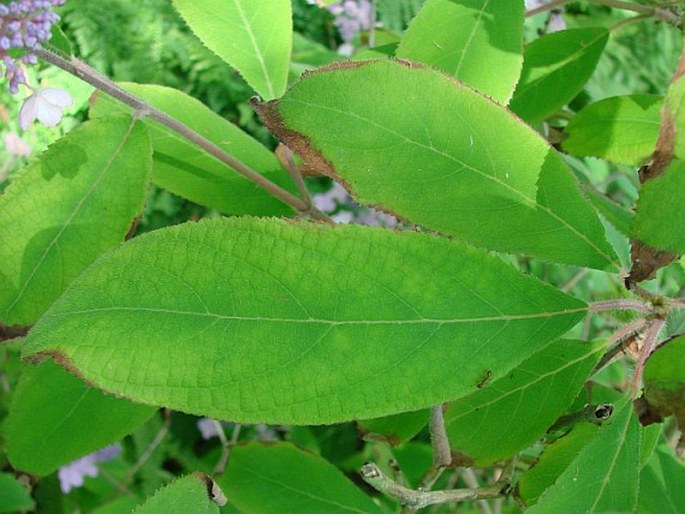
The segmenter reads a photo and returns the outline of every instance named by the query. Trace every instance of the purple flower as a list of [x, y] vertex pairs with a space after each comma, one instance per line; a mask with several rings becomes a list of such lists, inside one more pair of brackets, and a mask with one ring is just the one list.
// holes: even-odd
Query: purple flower
[[56, 88], [46, 88], [42, 90], [38, 90], [24, 100], [19, 113], [19, 125], [23, 130], [27, 130], [32, 123], [37, 119], [44, 125], [48, 127], [54, 127], [61, 121], [63, 109], [72, 105], [73, 101], [71, 96], [67, 91]]
[[[15, 0], [5, 4], [0, 3], [0, 58], [5, 66], [4, 76], [9, 82], [9, 89], [12, 94], [17, 93], [19, 84], [27, 84], [22, 64], [35, 64], [36, 58], [32, 51], [41, 48], [41, 42], [46, 41], [50, 38], [52, 25], [59, 20], [59, 16], [50, 10], [54, 7], [63, 5], [66, 0]], [[24, 50], [23, 54], [18, 58], [9, 55], [8, 50]]]
[[369, 0], [344, 0], [328, 6], [328, 10], [335, 16], [335, 23], [344, 42], [349, 43], [353, 40], [357, 32], [364, 30], [369, 30], [375, 22], [372, 4]]
[[121, 452], [122, 448], [120, 444], [116, 443], [72, 462], [69, 464], [60, 468], [58, 474], [60, 485], [62, 492], [66, 494], [73, 488], [77, 488], [83, 486], [86, 475], [95, 478], [98, 474], [98, 469], [97, 465], [101, 462], [112, 460], [118, 456]]

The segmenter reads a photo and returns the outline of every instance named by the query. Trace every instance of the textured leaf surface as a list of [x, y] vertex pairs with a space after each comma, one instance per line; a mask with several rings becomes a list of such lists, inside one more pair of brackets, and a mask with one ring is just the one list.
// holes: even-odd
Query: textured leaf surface
[[143, 504], [134, 510], [132, 514], [159, 514], [163, 513], [216, 514], [220, 512], [219, 506], [212, 498], [208, 488], [216, 487], [208, 476], [200, 473], [196, 473], [178, 479], [163, 487]]
[[655, 248], [680, 254], [685, 252], [685, 224], [681, 221], [685, 220], [685, 162], [681, 160], [674, 160], [660, 175], [644, 183], [641, 188], [632, 229], [633, 235], [642, 241]]
[[233, 504], [242, 512], [253, 514], [271, 514], [276, 512], [284, 514], [328, 514], [359, 513], [380, 514], [380, 510], [370, 498], [359, 489], [335, 467], [320, 457], [298, 449], [289, 443], [262, 444], [257, 442], [233, 448], [227, 470], [217, 481]]
[[632, 403], [623, 401], [617, 408], [610, 423], [605, 424], [596, 437], [580, 451], [554, 483], [540, 497], [537, 503], [527, 511], [532, 514], [570, 512], [598, 513], [617, 512], [634, 512], [637, 502], [640, 469], [638, 463], [641, 440], [641, 429], [636, 417], [632, 414]]
[[466, 240], [482, 247], [506, 252], [527, 254], [549, 260], [601, 269], [610, 268], [614, 258], [594, 209], [582, 197], [577, 183], [559, 155], [533, 131], [497, 104], [441, 73], [422, 66], [400, 61], [365, 61], [358, 63], [338, 64], [309, 75], [293, 86], [282, 99], [259, 106], [261, 117], [275, 134], [296, 151], [313, 167], [347, 184], [362, 203], [374, 204], [419, 224]]
[[524, 51], [524, 63], [520, 79], [510, 105], [511, 110], [530, 123], [539, 122], [559, 109], [563, 107], [579, 93], [592, 74], [606, 45], [609, 35], [608, 30], [601, 28], [578, 28], [547, 34], [532, 42]]
[[6, 513], [33, 510], [34, 503], [29, 494], [27, 487], [22, 484], [10, 473], [0, 473], [0, 513]]
[[[199, 204], [213, 208], [227, 214], [280, 215], [292, 213], [292, 209], [260, 187], [244, 178], [231, 168], [220, 162], [177, 133], [155, 122], [146, 120], [154, 150], [153, 159], [153, 181], [156, 185]], [[161, 86], [124, 83], [120, 86], [183, 123], [242, 162], [283, 187], [292, 189], [292, 180], [271, 151], [233, 124], [221, 117], [197, 100], [177, 90]], [[99, 95], [90, 112], [91, 117], [104, 117], [122, 111], [130, 111], [127, 107], [105, 95]]]
[[397, 414], [389, 416], [358, 421], [358, 431], [365, 441], [384, 441], [391, 445], [395, 446], [410, 440], [420, 432], [428, 423], [430, 415], [430, 410], [415, 411]]
[[33, 329], [25, 344], [26, 354], [51, 353], [102, 388], [145, 402], [233, 421], [316, 424], [374, 417], [423, 408], [473, 392], [487, 373], [495, 380], [578, 322], [586, 311], [586, 305], [532, 278], [523, 276], [498, 258], [437, 237], [410, 232], [402, 233], [360, 226], [332, 227], [304, 223], [294, 224], [276, 220], [234, 219], [209, 221], [162, 230], [131, 241], [90, 268]]
[[266, 99], [272, 99], [284, 93], [286, 87], [292, 42], [291, 2], [283, 0], [204, 0], [200, 2], [193, 0], [173, 0], [174, 5], [193, 31], [207, 47], [238, 71], [260, 96]]
[[421, 62], [447, 72], [504, 105], [510, 99], [519, 77], [522, 67], [524, 7], [522, 0], [428, 0], [411, 23], [402, 38], [396, 56]]
[[88, 386], [53, 362], [48, 360], [35, 367], [28, 367], [23, 374], [12, 403], [6, 425], [6, 439], [8, 456], [15, 468], [38, 475], [47, 475], [63, 465], [117, 441], [125, 435], [131, 432], [150, 417], [156, 411], [150, 407], [132, 403], [127, 400], [104, 394], [97, 389]]
[[654, 151], [659, 131], [660, 119], [661, 97], [650, 95], [632, 95], [608, 98], [587, 106], [572, 118], [565, 130], [569, 137], [563, 141], [562, 147], [566, 152], [580, 156], [594, 156], [621, 163], [637, 166], [644, 164], [651, 156]]
[[41, 157], [25, 168], [0, 197], [0, 320], [7, 324], [29, 324], [34, 322], [64, 290], [74, 278], [103, 252], [122, 242], [134, 219], [142, 208], [151, 169], [151, 147], [144, 127], [137, 123], [132, 129], [130, 116], [119, 117], [86, 123], [49, 147]]
[[512, 455], [535, 442], [563, 414], [577, 396], [588, 375], [600, 358], [601, 345], [569, 340], [561, 340], [534, 354], [504, 377], [491, 384], [484, 384], [481, 389], [470, 395], [451, 403], [444, 416], [447, 432], [453, 452], [458, 453], [458, 458], [463, 465], [485, 466]]

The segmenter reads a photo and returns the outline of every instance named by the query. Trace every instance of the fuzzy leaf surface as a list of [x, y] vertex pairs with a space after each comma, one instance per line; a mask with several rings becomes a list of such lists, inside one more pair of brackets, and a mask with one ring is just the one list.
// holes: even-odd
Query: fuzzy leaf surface
[[379, 514], [383, 511], [334, 466], [319, 456], [303, 451], [288, 443], [265, 444], [255, 442], [233, 448], [227, 471], [217, 480], [232, 502], [240, 511], [255, 514], [270, 514], [276, 512], [287, 514], [337, 514], [354, 513]]
[[100, 255], [123, 241], [134, 220], [142, 209], [152, 166], [152, 151], [145, 128], [139, 122], [132, 126], [130, 116], [119, 116], [110, 119], [88, 122], [50, 146], [38, 159], [24, 168], [0, 198], [0, 322], [27, 325], [34, 322], [66, 288], [73, 279]]
[[519, 272], [499, 259], [467, 246], [433, 236], [356, 226], [330, 227], [317, 224], [238, 218], [210, 220], [161, 230], [130, 241], [92, 266], [35, 326], [25, 342], [26, 355], [49, 353], [99, 387], [139, 401], [221, 419], [249, 422], [320, 424], [375, 417], [423, 408], [473, 392], [486, 374], [496, 380], [576, 324], [588, 310], [586, 304]]
[[133, 510], [133, 514], [186, 513], [191, 514], [216, 514], [220, 512], [219, 505], [211, 496], [209, 489], [216, 486], [208, 476], [201, 473], [195, 473], [175, 480], [158, 491], [143, 504]]
[[291, 2], [284, 0], [204, 0], [200, 2], [193, 0], [173, 0], [173, 4], [193, 31], [204, 44], [226, 62], [237, 70], [263, 99], [272, 99], [282, 95], [286, 88], [292, 45], [292, 22]]
[[[292, 209], [270, 194], [177, 133], [155, 122], [144, 119], [149, 131], [154, 151], [152, 180], [156, 185], [184, 198], [227, 214], [284, 215], [292, 213]], [[178, 90], [158, 85], [122, 83], [123, 88], [141, 98], [151, 105], [180, 121], [231, 155], [282, 187], [292, 189], [292, 180], [279, 163], [273, 152], [236, 126], [212, 111], [199, 101]], [[105, 95], [99, 94], [89, 114], [97, 118], [123, 111], [130, 112], [129, 108]]]
[[504, 105], [509, 101], [519, 78], [523, 61], [523, 46], [524, 6], [522, 0], [427, 0], [402, 37], [396, 56], [424, 63], [447, 72]]
[[376, 205], [420, 225], [463, 239], [478, 246], [505, 252], [526, 254], [553, 261], [601, 269], [616, 267], [614, 253], [606, 241], [604, 231], [595, 211], [582, 195], [577, 182], [558, 153], [506, 109], [444, 74], [421, 65], [400, 61], [364, 61], [331, 65], [308, 75], [289, 89], [282, 99], [257, 106], [263, 120], [276, 135], [301, 156], [312, 167], [347, 185], [360, 203]]

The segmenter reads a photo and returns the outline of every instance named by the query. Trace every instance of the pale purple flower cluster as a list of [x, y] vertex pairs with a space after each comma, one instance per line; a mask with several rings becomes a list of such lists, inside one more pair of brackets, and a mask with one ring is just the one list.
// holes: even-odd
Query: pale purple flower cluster
[[[15, 0], [8, 3], [0, 3], [0, 59], [5, 67], [5, 77], [9, 82], [10, 93], [18, 93], [18, 85], [27, 83], [21, 64], [34, 65], [37, 61], [37, 57], [32, 51], [40, 48], [40, 43], [50, 38], [52, 25], [59, 20], [59, 16], [50, 10], [54, 7], [63, 5], [66, 0]], [[14, 57], [9, 53], [16, 50], [25, 51], [20, 59]]]
[[326, 192], [313, 195], [313, 202], [315, 207], [319, 210], [326, 213], [331, 214], [331, 219], [336, 223], [344, 224], [353, 223], [361, 225], [377, 226], [393, 228], [398, 225], [398, 220], [393, 216], [368, 207], [363, 207], [353, 201], [343, 186], [334, 181], [332, 188]]
[[[556, 10], [552, 10], [549, 14], [549, 19], [547, 27], [547, 31], [548, 33], [560, 31], [566, 29], [566, 23], [560, 12]], [[531, 10], [540, 7], [550, 2], [552, 0], [525, 0], [525, 10]]]
[[107, 461], [115, 459], [121, 453], [122, 449], [120, 444], [116, 443], [72, 462], [69, 464], [60, 468], [58, 474], [60, 485], [62, 492], [66, 494], [73, 488], [77, 488], [83, 486], [86, 475], [93, 478], [98, 475], [98, 464]]
[[328, 10], [335, 16], [335, 23], [338, 28], [341, 37], [345, 43], [350, 43], [354, 38], [357, 32], [364, 30], [369, 30], [376, 20], [372, 19], [374, 15], [372, 4], [369, 0], [344, 0], [328, 6]]

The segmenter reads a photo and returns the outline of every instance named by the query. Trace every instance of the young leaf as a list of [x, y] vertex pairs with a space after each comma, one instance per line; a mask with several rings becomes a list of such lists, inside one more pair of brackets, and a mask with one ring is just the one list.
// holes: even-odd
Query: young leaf
[[450, 404], [444, 415], [446, 428], [453, 452], [461, 465], [486, 466], [512, 455], [538, 440], [573, 402], [587, 377], [600, 358], [603, 345], [569, 340], [560, 340], [531, 356], [506, 376], [491, 384], [486, 384], [479, 390]]
[[133, 514], [185, 513], [211, 514], [220, 512], [219, 506], [226, 503], [225, 496], [214, 481], [208, 476], [203, 473], [195, 473], [175, 480], [161, 489], [143, 504], [134, 510]]
[[566, 30], [545, 35], [534, 41], [525, 49], [523, 68], [520, 79], [510, 105], [510, 109], [530, 124], [541, 121], [563, 107], [579, 93], [593, 72], [608, 40], [609, 32], [603, 28], [581, 28]]
[[142, 123], [133, 123], [129, 115], [88, 122], [49, 147], [38, 160], [26, 167], [0, 197], [0, 287], [0, 322], [26, 325], [34, 322], [64, 290], [75, 277], [102, 253], [122, 242], [133, 221], [142, 208], [152, 164], [150, 143]]
[[286, 88], [292, 42], [291, 2], [286, 0], [204, 0], [200, 2], [193, 0], [173, 0], [173, 4], [194, 32], [205, 45], [222, 59], [237, 70], [263, 99], [272, 99], [282, 95]]
[[276, 512], [282, 514], [361, 513], [378, 514], [382, 512], [371, 499], [346, 478], [338, 469], [320, 457], [298, 449], [289, 443], [264, 444], [255, 442], [233, 448], [226, 472], [217, 480], [232, 503], [242, 512], [253, 514], [271, 514]]
[[8, 513], [33, 510], [35, 506], [26, 486], [20, 483], [12, 474], [6, 473], [0, 473], [0, 513]]
[[523, 49], [524, 6], [522, 0], [427, 0], [402, 37], [396, 56], [425, 63], [448, 73], [501, 103], [506, 104], [510, 99], [519, 77], [523, 61], [522, 53]]
[[563, 150], [573, 155], [598, 157], [617, 162], [637, 166], [644, 164], [652, 156], [659, 133], [661, 97], [652, 95], [630, 95], [613, 97], [591, 104], [583, 109], [572, 118], [565, 130], [569, 137], [562, 142]]
[[641, 429], [637, 417], [633, 415], [631, 402], [623, 401], [617, 408], [611, 420], [601, 427], [597, 436], [578, 452], [552, 485], [539, 497], [538, 502], [527, 511], [533, 514], [567, 512], [601, 513], [608, 512], [634, 512], [637, 502], [640, 468], [638, 464], [641, 438]]
[[154, 409], [105, 394], [98, 390], [88, 386], [52, 361], [48, 360], [39, 365], [27, 367], [16, 390], [7, 420], [5, 439], [9, 458], [14, 468], [38, 475], [47, 475], [61, 466], [119, 440], [153, 415]]
[[430, 414], [429, 410], [415, 411], [397, 414], [389, 416], [358, 421], [358, 431], [363, 439], [370, 441], [383, 441], [393, 446], [395, 446], [410, 440], [420, 432], [428, 423]]
[[685, 253], [685, 226], [682, 222], [685, 218], [685, 161], [675, 159], [660, 175], [645, 182], [642, 186], [636, 209], [636, 215], [633, 222], [632, 231], [633, 235], [640, 240], [655, 248], [679, 254]]
[[34, 328], [25, 342], [26, 355], [50, 354], [98, 386], [136, 400], [221, 419], [249, 422], [321, 424], [374, 417], [424, 408], [471, 393], [486, 375], [496, 380], [578, 322], [586, 312], [586, 304], [517, 271], [499, 259], [462, 244], [415, 232], [396, 232], [359, 226], [332, 227], [306, 223], [237, 218], [212, 220], [165, 229], [135, 239], [90, 267]]
[[468, 241], [478, 246], [505, 252], [526, 254], [553, 261], [602, 269], [618, 266], [595, 211], [583, 198], [577, 183], [559, 155], [542, 139], [505, 109], [460, 83], [427, 67], [403, 61], [366, 61], [337, 64], [308, 75], [290, 89], [282, 99], [257, 106], [262, 118], [269, 128], [312, 167], [348, 185], [360, 202], [375, 204], [419, 224]]
[[[145, 120], [153, 146], [153, 183], [178, 195], [227, 214], [283, 215], [292, 213], [292, 209], [260, 187], [246, 179], [175, 132], [152, 121]], [[125, 83], [120, 84], [123, 88], [141, 98], [154, 107], [174, 117], [238, 159], [282, 187], [292, 189], [292, 180], [272, 152], [236, 126], [221, 117], [197, 100], [178, 90], [161, 86]], [[98, 95], [90, 111], [91, 117], [99, 118], [123, 111], [129, 112], [129, 108], [105, 95]]]

